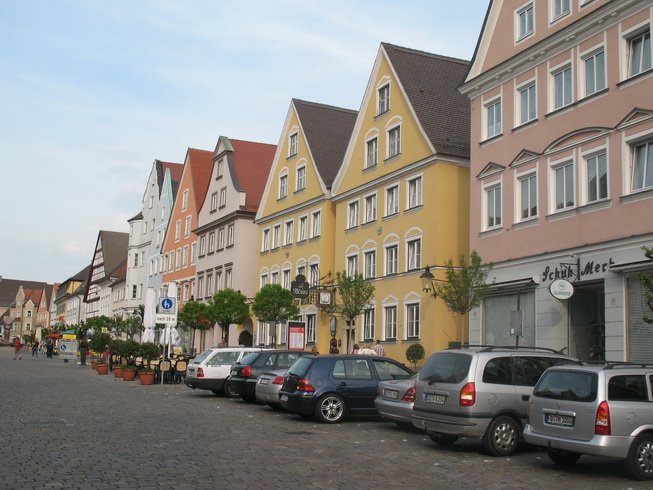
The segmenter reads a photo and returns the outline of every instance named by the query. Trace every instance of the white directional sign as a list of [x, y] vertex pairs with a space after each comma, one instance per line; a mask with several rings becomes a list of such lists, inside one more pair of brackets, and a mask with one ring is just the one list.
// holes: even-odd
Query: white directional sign
[[165, 297], [160, 299], [155, 319], [155, 323], [177, 323], [177, 303], [176, 298], [169, 297]]

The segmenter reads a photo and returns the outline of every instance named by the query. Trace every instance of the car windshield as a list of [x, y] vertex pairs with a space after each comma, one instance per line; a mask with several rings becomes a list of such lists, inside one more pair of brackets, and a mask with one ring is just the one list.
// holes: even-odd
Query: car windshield
[[194, 359], [192, 363], [195, 364], [199, 364], [203, 361], [210, 355], [214, 352], [210, 349], [203, 352]]
[[549, 370], [542, 375], [534, 390], [533, 395], [539, 397], [553, 399], [586, 402], [591, 402], [595, 400], [597, 395], [597, 385], [598, 377], [596, 373], [583, 371]]
[[305, 376], [313, 362], [315, 358], [313, 357], [300, 357], [289, 369], [287, 374], [294, 375], [300, 377]]
[[432, 355], [420, 372], [419, 378], [421, 381], [432, 382], [460, 383], [465, 379], [468, 373], [472, 358], [471, 355], [444, 351]]
[[254, 352], [246, 354], [239, 362], [238, 360], [238, 364], [245, 365], [250, 365], [254, 363], [254, 361], [262, 354], [259, 352]]

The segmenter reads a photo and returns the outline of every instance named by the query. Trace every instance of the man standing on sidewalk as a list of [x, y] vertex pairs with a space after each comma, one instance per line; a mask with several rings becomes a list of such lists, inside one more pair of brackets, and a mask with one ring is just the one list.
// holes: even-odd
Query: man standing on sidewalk
[[22, 345], [18, 336], [15, 338], [14, 347], [15, 351], [14, 360], [18, 359], [19, 360], [23, 359], [21, 355], [20, 357], [20, 352]]

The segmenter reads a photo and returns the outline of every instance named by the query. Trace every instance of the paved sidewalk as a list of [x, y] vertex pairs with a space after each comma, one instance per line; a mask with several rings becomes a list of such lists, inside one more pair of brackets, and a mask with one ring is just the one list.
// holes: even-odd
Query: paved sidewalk
[[28, 356], [14, 362], [12, 349], [0, 347], [0, 413], [2, 417], [2, 443], [0, 447], [0, 489], [114, 489], [333, 488], [417, 489], [422, 488], [650, 488], [648, 484], [627, 481], [619, 463], [603, 459], [582, 458], [576, 466], [565, 470], [554, 466], [542, 451], [529, 449], [512, 458], [493, 458], [482, 453], [478, 441], [465, 441], [448, 450], [437, 447], [422, 432], [403, 429], [375, 418], [357, 419], [337, 425], [325, 425], [263, 407], [214, 396], [209, 392], [194, 391], [182, 385], [145, 386], [110, 376], [99, 376], [90, 368], [41, 356], [35, 362]]

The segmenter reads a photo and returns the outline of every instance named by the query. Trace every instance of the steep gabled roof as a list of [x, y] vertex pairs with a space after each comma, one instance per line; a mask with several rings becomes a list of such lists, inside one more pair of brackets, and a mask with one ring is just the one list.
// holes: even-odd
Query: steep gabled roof
[[205, 198], [207, 190], [209, 186], [212, 169], [212, 162], [213, 152], [211, 151], [196, 149], [192, 148], [188, 148], [187, 157], [187, 164], [189, 164], [192, 177], [192, 185], [195, 198], [196, 210], [200, 210]]
[[14, 279], [3, 278], [0, 281], [0, 307], [10, 307], [15, 301], [16, 295], [21, 285], [25, 288], [41, 288], [47, 284], [45, 282], [35, 281], [16, 280]]
[[112, 285], [122, 281], [126, 281], [127, 271], [128, 260], [126, 256], [125, 259], [112, 271], [109, 274], [110, 277], [113, 278]]
[[341, 166], [356, 121], [357, 111], [296, 99], [291, 99], [298, 116], [305, 137], [316, 167], [326, 187], [330, 189], [335, 178]]
[[127, 220], [127, 222], [131, 222], [137, 220], [142, 220], [143, 218], [143, 216], [142, 211], [138, 213], [138, 214]]
[[183, 164], [168, 162], [163, 162], [159, 160], [156, 160], [157, 170], [157, 181], [159, 196], [161, 195], [166, 170], [170, 169], [171, 182], [173, 186], [173, 194], [176, 195], [177, 188], [183, 171]]
[[234, 152], [233, 157], [234, 164], [231, 169], [233, 182], [236, 189], [246, 193], [246, 201], [244, 209], [246, 211], [256, 212], [259, 206], [276, 150], [276, 145], [229, 139]]
[[24, 299], [24, 304], [31, 300], [33, 304], [38, 306], [40, 303], [43, 291], [42, 287], [41, 289], [24, 289], [25, 298]]
[[457, 87], [462, 84], [469, 65], [467, 61], [397, 46], [386, 43], [381, 44], [405, 92], [420, 124], [437, 153], [445, 154], [469, 158], [470, 122], [470, 103], [467, 97], [459, 93]]

